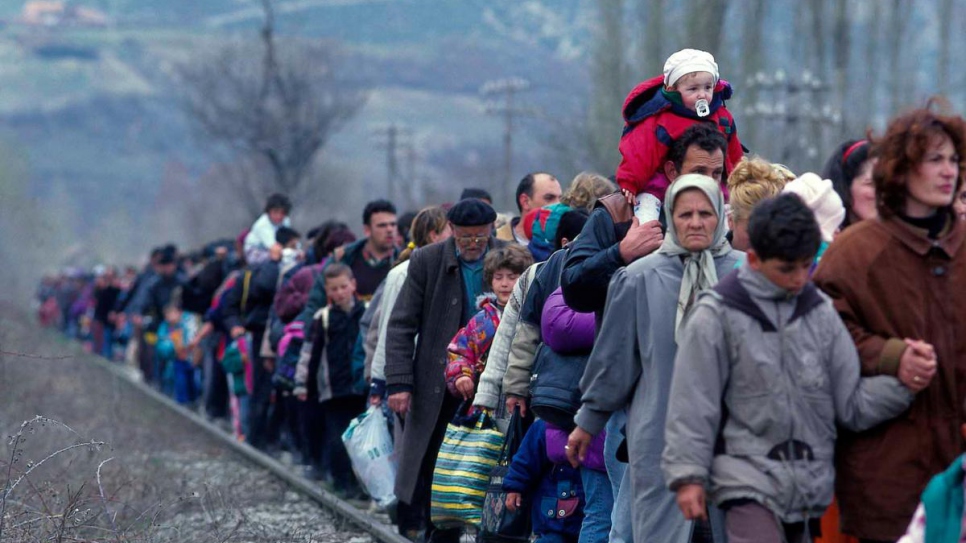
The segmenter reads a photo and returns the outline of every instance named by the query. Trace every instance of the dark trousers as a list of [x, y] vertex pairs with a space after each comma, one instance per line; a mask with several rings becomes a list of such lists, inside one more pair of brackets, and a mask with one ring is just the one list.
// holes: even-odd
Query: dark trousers
[[252, 330], [252, 350], [255, 355], [253, 359], [253, 390], [250, 401], [248, 442], [254, 447], [261, 449], [268, 449], [273, 444], [270, 433], [270, 423], [273, 386], [271, 381], [272, 373], [265, 369], [262, 357], [257, 355], [264, 336], [264, 329], [259, 330]]
[[442, 530], [437, 528], [431, 521], [431, 492], [432, 480], [438, 453], [445, 435], [446, 427], [453, 419], [459, 407], [461, 402], [450, 395], [446, 393], [437, 423], [429, 442], [427, 451], [422, 461], [412, 501], [408, 503], [400, 502], [398, 507], [399, 533], [404, 534], [408, 531], [417, 530], [425, 526], [425, 541], [437, 543], [444, 542], [459, 542], [461, 533], [459, 528]]
[[203, 368], [203, 384], [202, 391], [205, 414], [213, 418], [227, 418], [229, 414], [228, 404], [229, 400], [229, 394], [226, 374], [216, 355], [220, 335], [216, 334], [203, 340], [204, 357]]
[[183, 360], [173, 360], [168, 362], [173, 365], [174, 379], [174, 392], [175, 400], [181, 405], [193, 403], [196, 398], [197, 394], [196, 388], [194, 367], [189, 361]]
[[93, 352], [113, 362], [113, 350], [115, 329], [112, 324], [96, 320], [91, 323], [92, 349]]
[[741, 500], [725, 505], [725, 515], [726, 529], [729, 543], [810, 543], [820, 535], [818, 518], [808, 522], [784, 523], [770, 510], [761, 504], [751, 500]]
[[353, 473], [350, 459], [341, 438], [343, 432], [347, 429], [353, 418], [365, 411], [366, 397], [362, 396], [345, 396], [326, 401], [322, 403], [325, 421], [325, 448], [330, 456], [329, 470], [336, 490], [340, 491], [353, 490], [359, 487]]
[[305, 401], [300, 401], [298, 406], [300, 431], [302, 436], [303, 450], [303, 463], [313, 465], [322, 472], [327, 471], [328, 461], [324, 451], [325, 425], [325, 419], [322, 405], [318, 400], [317, 396], [310, 394]]
[[286, 445], [288, 450], [294, 454], [302, 455], [304, 451], [305, 447], [299, 419], [301, 412], [299, 408], [299, 400], [289, 392], [284, 392], [276, 388], [276, 404], [278, 415], [281, 420], [282, 437], [281, 441]]
[[144, 337], [146, 331], [143, 331], [138, 334], [138, 361], [144, 380], [149, 383], [153, 383], [155, 380], [154, 356], [155, 352], [154, 345], [149, 344]]

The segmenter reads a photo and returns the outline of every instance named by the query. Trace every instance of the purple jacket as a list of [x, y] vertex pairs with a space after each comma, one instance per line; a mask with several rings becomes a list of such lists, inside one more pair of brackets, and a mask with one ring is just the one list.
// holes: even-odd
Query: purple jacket
[[558, 287], [547, 299], [544, 305], [541, 320], [541, 330], [543, 342], [555, 352], [562, 354], [588, 352], [593, 348], [595, 331], [595, 313], [579, 313], [568, 307], [564, 300], [561, 288]]
[[[546, 423], [547, 455], [551, 462], [558, 464], [568, 464], [569, 462], [566, 456], [565, 446], [569, 436], [569, 432], [550, 423]], [[582, 466], [593, 470], [602, 472], [606, 470], [604, 462], [604, 443], [606, 435], [606, 431], [602, 431], [594, 437], [588, 450], [586, 458]]]

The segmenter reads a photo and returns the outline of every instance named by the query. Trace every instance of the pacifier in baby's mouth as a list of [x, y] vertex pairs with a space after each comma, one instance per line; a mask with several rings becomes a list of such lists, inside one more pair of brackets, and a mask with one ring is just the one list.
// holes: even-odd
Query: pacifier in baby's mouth
[[704, 99], [700, 99], [695, 102], [695, 111], [699, 117], [707, 117], [710, 113], [710, 109], [708, 101]]

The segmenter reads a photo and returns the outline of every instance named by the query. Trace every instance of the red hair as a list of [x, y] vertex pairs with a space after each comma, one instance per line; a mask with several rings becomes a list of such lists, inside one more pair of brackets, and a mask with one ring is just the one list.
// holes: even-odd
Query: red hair
[[877, 208], [880, 216], [887, 218], [902, 213], [906, 204], [908, 176], [923, 160], [927, 152], [934, 147], [938, 138], [949, 138], [959, 159], [959, 173], [956, 185], [956, 193], [963, 184], [966, 169], [966, 122], [959, 115], [945, 115], [932, 110], [938, 104], [942, 110], [948, 109], [944, 100], [933, 98], [927, 103], [926, 107], [910, 111], [897, 117], [890, 122], [884, 135], [878, 139], [869, 138], [873, 143], [872, 156], [879, 158], [872, 172], [876, 191]]

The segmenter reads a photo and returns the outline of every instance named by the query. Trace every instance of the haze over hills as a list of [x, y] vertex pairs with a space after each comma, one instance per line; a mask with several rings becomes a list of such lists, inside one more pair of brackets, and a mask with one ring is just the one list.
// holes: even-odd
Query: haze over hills
[[[199, 51], [239, 37], [256, 42], [262, 15], [258, 2], [237, 0], [85, 0], [66, 4], [105, 16], [107, 25], [25, 25], [25, 2], [0, 1], [0, 17], [7, 23], [0, 31], [0, 132], [4, 145], [24, 161], [32, 193], [41, 198], [52, 192], [66, 193], [76, 202], [76, 229], [90, 228], [96, 219], [123, 207], [135, 216], [151, 209], [164, 176], [173, 169], [195, 179], [209, 170], [211, 157], [198, 143], [181, 108], [171, 68]], [[575, 96], [585, 93], [590, 4], [586, 1], [434, 0], [292, 0], [275, 3], [279, 35], [335, 40], [346, 54], [351, 77], [372, 89], [366, 107], [328, 145], [321, 158], [370, 194], [380, 192], [385, 178], [385, 151], [378, 148], [372, 132], [392, 121], [409, 127], [417, 151], [417, 174], [440, 183], [440, 155], [454, 154], [471, 163], [500, 146], [503, 121], [484, 113], [478, 90], [489, 79], [523, 75], [534, 83], [525, 100], [538, 105], [549, 115], [573, 105]], [[542, 153], [538, 122], [524, 122], [517, 136], [520, 173]], [[456, 180], [449, 198], [457, 196], [461, 181]], [[502, 163], [492, 169], [502, 173]]]

